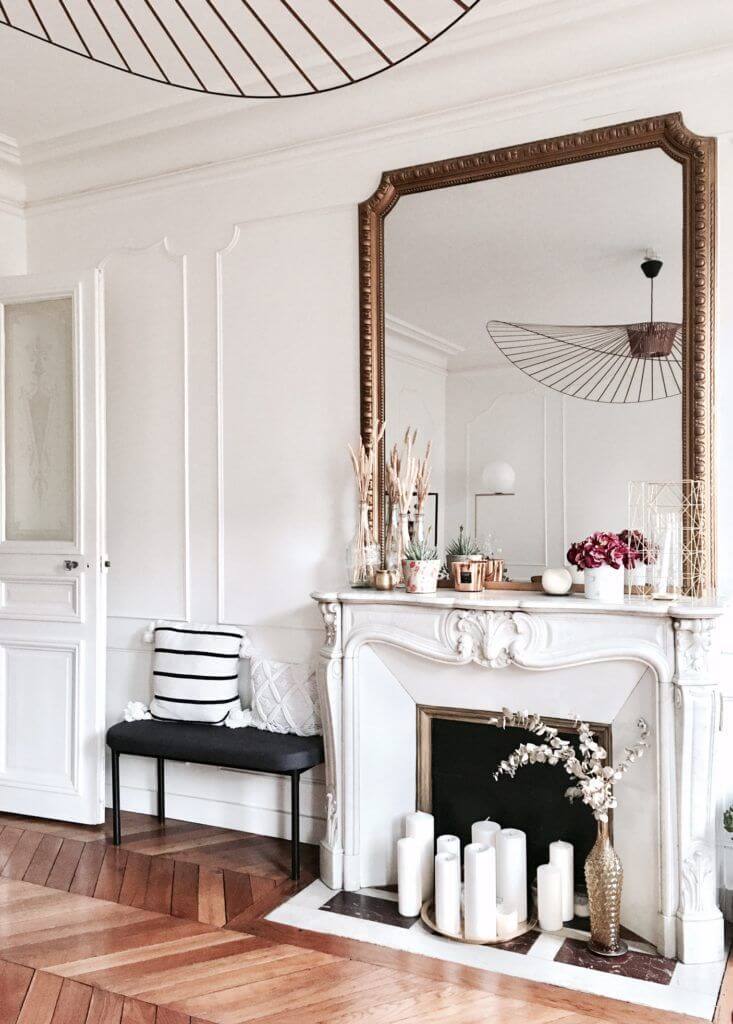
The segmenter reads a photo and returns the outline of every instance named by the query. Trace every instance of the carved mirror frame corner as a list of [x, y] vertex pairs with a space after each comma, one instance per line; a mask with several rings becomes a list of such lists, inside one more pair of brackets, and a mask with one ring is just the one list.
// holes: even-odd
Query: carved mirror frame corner
[[[695, 135], [685, 127], [681, 113], [677, 112], [474, 154], [384, 172], [377, 190], [359, 206], [360, 345], [360, 415], [362, 440], [368, 445], [374, 440], [376, 425], [385, 419], [384, 221], [402, 196], [658, 147], [683, 167], [683, 353], [682, 426], [683, 478], [703, 481], [706, 529], [701, 540], [705, 582], [714, 587], [716, 579], [716, 492], [714, 472], [714, 367], [716, 203], [716, 138]], [[371, 492], [370, 513], [381, 544], [384, 538], [385, 444], [382, 440]]]

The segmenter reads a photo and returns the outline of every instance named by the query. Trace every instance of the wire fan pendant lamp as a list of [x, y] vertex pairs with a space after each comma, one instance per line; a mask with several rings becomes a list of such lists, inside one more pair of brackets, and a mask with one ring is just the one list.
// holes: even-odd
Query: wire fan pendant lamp
[[219, 95], [255, 98], [272, 98], [330, 91], [379, 74], [418, 52], [460, 20], [480, 0], [0, 0], [0, 23], [81, 56], [131, 74], [181, 88]]
[[650, 283], [650, 321], [625, 325], [585, 326], [537, 325], [489, 321], [486, 330], [505, 357], [532, 379], [567, 396], [601, 403], [622, 404], [646, 402], [680, 395], [682, 379], [682, 324], [654, 320], [654, 281], [663, 266], [661, 259], [647, 259], [640, 266]]

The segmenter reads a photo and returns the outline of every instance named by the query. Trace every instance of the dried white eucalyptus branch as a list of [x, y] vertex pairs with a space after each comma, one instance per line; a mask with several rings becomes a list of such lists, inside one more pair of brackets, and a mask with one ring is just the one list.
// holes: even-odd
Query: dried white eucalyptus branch
[[493, 777], [497, 781], [500, 775], [515, 776], [518, 769], [529, 764], [546, 763], [552, 765], [561, 764], [574, 781], [564, 794], [572, 801], [577, 798], [589, 806], [597, 821], [607, 821], [609, 811], [618, 805], [613, 791], [615, 785], [635, 762], [641, 758], [648, 746], [649, 729], [644, 719], [640, 718], [636, 723], [641, 732], [639, 742], [625, 749], [625, 756], [616, 767], [607, 764], [608, 753], [598, 742], [589, 725], [575, 718], [572, 723], [579, 736], [578, 750], [567, 740], [561, 739], [557, 729], [547, 725], [538, 715], [523, 711], [513, 712], [505, 708], [500, 718], [490, 719], [491, 723], [503, 729], [508, 727], [524, 729], [542, 739], [542, 743], [522, 743], [502, 762]]

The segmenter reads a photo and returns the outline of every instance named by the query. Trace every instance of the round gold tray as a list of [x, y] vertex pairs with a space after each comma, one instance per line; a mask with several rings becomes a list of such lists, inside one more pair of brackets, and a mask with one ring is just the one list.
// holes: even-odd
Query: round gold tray
[[434, 900], [428, 900], [423, 903], [420, 915], [422, 921], [430, 930], [440, 935], [465, 944], [490, 946], [503, 944], [519, 937], [536, 928], [536, 920], [529, 920], [522, 922], [514, 932], [507, 936], [484, 942], [469, 940], [460, 935], [453, 934], [439, 929], [435, 921], [434, 908]]

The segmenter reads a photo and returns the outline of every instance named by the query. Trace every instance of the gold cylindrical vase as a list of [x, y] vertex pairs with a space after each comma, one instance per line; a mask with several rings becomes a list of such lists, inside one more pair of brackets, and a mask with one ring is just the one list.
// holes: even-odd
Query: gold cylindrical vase
[[589, 947], [593, 953], [611, 957], [623, 955], [629, 950], [621, 935], [621, 903], [623, 879], [623, 870], [621, 862], [610, 840], [608, 822], [599, 821], [596, 841], [585, 863], [585, 875], [588, 892], [591, 935]]

